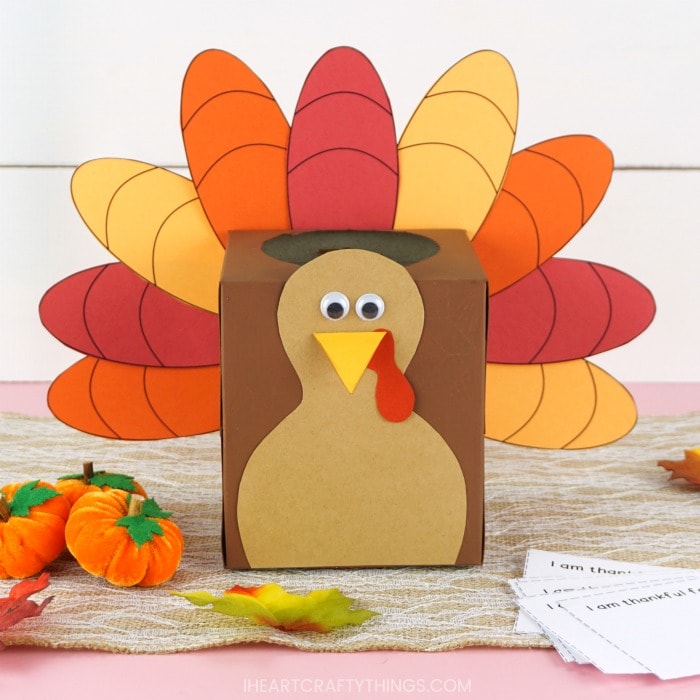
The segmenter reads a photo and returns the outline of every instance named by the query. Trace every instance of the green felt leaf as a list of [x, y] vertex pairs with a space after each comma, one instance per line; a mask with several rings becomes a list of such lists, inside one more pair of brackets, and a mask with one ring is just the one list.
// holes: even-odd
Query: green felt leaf
[[287, 631], [313, 631], [326, 633], [334, 629], [350, 625], [359, 625], [377, 614], [369, 610], [350, 610], [353, 600], [345, 596], [337, 588], [331, 589], [315, 590], [305, 596], [290, 594], [276, 584], [266, 584], [251, 588], [234, 587], [219, 597], [205, 591], [189, 593], [174, 593], [198, 606], [211, 606], [210, 610], [235, 617], [246, 617], [259, 624]]
[[136, 516], [125, 516], [117, 520], [116, 524], [126, 528], [132, 539], [139, 547], [146, 543], [151, 541], [155, 535], [163, 535], [162, 527], [155, 521], [147, 518], [142, 515]]
[[[159, 518], [167, 518], [172, 514], [163, 512], [153, 499], [145, 499], [142, 505], [142, 509], [140, 515], [128, 515], [121, 518], [116, 521], [116, 525], [125, 527], [132, 539], [139, 547], [153, 539], [155, 535], [161, 536], [164, 534], [161, 526], [157, 520]], [[127, 496], [127, 507], [130, 502], [132, 496]]]
[[10, 504], [10, 512], [11, 516], [20, 517], [29, 517], [30, 507], [41, 505], [47, 501], [59, 495], [59, 492], [48, 486], [38, 486], [39, 480], [35, 480], [24, 484], [16, 491]]
[[[92, 477], [87, 480], [87, 483], [100, 487], [105, 486], [130, 492], [137, 493], [137, 488], [134, 481], [134, 477], [121, 474], [111, 473], [103, 470], [95, 473]], [[69, 480], [84, 480], [84, 473], [77, 473], [59, 477], [58, 481]]]
[[89, 479], [89, 483], [98, 487], [107, 486], [114, 489], [118, 489], [130, 492], [136, 492], [137, 490], [133, 477], [121, 474], [108, 473], [104, 471], [95, 473], [93, 477]]
[[168, 519], [173, 513], [162, 511], [154, 499], [150, 498], [143, 501], [142, 510], [142, 515], [152, 518], [161, 518]]

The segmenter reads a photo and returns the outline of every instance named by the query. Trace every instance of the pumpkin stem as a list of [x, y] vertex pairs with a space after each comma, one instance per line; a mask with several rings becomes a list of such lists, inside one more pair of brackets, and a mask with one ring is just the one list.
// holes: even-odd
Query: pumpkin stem
[[137, 516], [141, 515], [143, 504], [145, 499], [139, 495], [131, 494], [130, 496], [127, 514], [127, 516]]
[[94, 475], [94, 466], [92, 461], [83, 462], [83, 481], [85, 484], [89, 484]]
[[4, 493], [0, 491], [0, 521], [7, 522], [11, 516], [11, 512]]

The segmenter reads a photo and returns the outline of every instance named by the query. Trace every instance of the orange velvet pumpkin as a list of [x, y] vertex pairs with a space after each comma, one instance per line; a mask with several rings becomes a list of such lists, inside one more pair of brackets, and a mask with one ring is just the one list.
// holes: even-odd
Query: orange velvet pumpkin
[[54, 487], [66, 496], [72, 506], [83, 494], [92, 491], [105, 491], [111, 489], [119, 489], [147, 497], [146, 490], [130, 476], [102, 471], [95, 472], [93, 462], [83, 462], [83, 474], [73, 474], [60, 477]]
[[83, 569], [92, 574], [101, 577], [118, 586], [150, 586], [159, 584], [169, 579], [175, 572], [179, 564], [183, 549], [183, 539], [180, 530], [158, 506], [153, 499], [147, 499], [119, 490], [89, 492], [80, 497], [72, 508], [66, 527], [66, 545]]
[[61, 554], [65, 547], [65, 537], [64, 532], [70, 509], [70, 505], [67, 499], [48, 483], [40, 481], [33, 481], [24, 483], [15, 483], [4, 486], [0, 489], [0, 578], [27, 578], [35, 575]]

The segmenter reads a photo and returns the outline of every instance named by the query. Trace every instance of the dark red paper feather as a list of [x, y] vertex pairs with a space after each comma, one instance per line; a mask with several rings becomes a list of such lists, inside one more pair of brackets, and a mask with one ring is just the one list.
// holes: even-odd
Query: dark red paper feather
[[615, 348], [632, 340], [650, 324], [655, 314], [654, 300], [648, 289], [631, 277], [611, 267], [579, 260], [553, 258], [511, 286], [490, 298], [487, 360], [498, 363], [547, 363], [582, 358]]
[[362, 53], [347, 47], [339, 47], [324, 54], [310, 71], [299, 98], [291, 128], [288, 156], [288, 191], [291, 222], [294, 229], [392, 229], [398, 184], [398, 161], [393, 117], [389, 101], [381, 81], [374, 68]]
[[90, 356], [129, 364], [172, 367], [190, 367], [219, 364], [219, 335], [218, 316], [180, 301], [141, 278], [121, 263], [112, 263], [84, 270], [62, 280], [47, 291], [40, 303], [40, 318], [50, 333], [66, 345]]

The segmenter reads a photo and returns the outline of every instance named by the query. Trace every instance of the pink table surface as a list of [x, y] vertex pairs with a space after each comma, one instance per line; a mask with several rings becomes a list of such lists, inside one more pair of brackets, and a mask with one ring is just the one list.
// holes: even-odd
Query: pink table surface
[[[512, 649], [473, 647], [449, 652], [427, 653], [399, 652], [311, 653], [264, 644], [247, 644], [172, 655], [125, 655], [94, 651], [9, 647], [0, 654], [0, 696], [13, 700], [64, 699], [125, 700], [129, 695], [154, 699], [274, 697], [292, 698], [331, 697], [373, 698], [398, 697], [468, 697], [494, 699], [509, 698], [558, 698], [573, 700], [602, 696], [624, 700], [668, 697], [697, 699], [700, 694], [700, 676], [666, 682], [647, 675], [612, 676], [603, 674], [591, 667], [564, 663], [552, 649]], [[642, 415], [670, 415], [700, 410], [700, 384], [629, 384]], [[0, 410], [48, 416], [45, 404], [46, 383], [0, 383]]]

